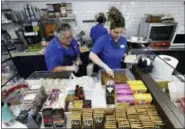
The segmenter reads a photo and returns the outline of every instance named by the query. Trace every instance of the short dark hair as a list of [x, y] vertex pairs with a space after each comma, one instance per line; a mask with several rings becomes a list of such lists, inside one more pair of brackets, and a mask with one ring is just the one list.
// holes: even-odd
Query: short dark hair
[[71, 30], [71, 26], [70, 25], [66, 23], [63, 23], [59, 25], [56, 29], [56, 36], [60, 39], [62, 39], [64, 36], [64, 32], [67, 31]]
[[96, 21], [99, 23], [105, 23], [106, 22], [106, 18], [104, 14], [105, 13], [100, 12], [97, 17]]
[[71, 28], [71, 26], [70, 25], [66, 23], [64, 23], [60, 24], [60, 25], [56, 27], [56, 32], [59, 33], [60, 31], [64, 31], [72, 29]]

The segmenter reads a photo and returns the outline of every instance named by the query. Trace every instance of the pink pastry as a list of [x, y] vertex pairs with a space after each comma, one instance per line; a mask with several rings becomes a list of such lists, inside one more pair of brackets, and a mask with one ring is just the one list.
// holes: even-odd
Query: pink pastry
[[115, 84], [115, 89], [130, 89], [129, 85], [127, 84]]
[[134, 104], [134, 99], [133, 95], [118, 95], [117, 98], [117, 102], [120, 103], [127, 103]]
[[119, 95], [132, 95], [133, 94], [131, 89], [116, 89], [116, 94]]

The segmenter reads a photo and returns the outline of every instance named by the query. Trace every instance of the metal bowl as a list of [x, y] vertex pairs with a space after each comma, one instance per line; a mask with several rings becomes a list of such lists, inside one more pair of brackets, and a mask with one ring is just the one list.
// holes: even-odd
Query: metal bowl
[[142, 44], [149, 43], [149, 39], [142, 37], [128, 37], [127, 40], [128, 42], [133, 43], [141, 43]]
[[142, 37], [135, 37], [131, 36], [133, 37], [129, 37], [127, 38], [128, 46], [131, 48], [139, 48], [148, 47], [148, 46], [150, 42], [150, 40], [146, 38]]

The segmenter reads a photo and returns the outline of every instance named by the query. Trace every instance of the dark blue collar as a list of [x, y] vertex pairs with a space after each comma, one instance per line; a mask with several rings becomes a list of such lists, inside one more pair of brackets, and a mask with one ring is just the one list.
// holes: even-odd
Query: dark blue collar
[[95, 26], [99, 26], [103, 27], [105, 25], [103, 23], [99, 23]]
[[[116, 43], [113, 38], [111, 34], [109, 32], [109, 40], [112, 42]], [[119, 42], [121, 37], [120, 37], [117, 42], [118, 43]]]

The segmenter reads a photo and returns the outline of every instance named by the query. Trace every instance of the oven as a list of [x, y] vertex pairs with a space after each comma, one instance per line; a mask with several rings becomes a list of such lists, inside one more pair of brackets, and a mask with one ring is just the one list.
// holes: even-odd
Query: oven
[[142, 22], [140, 25], [139, 30], [139, 34], [138, 32], [139, 37], [145, 37], [152, 40], [152, 43], [161, 42], [170, 42], [172, 38], [176, 28], [177, 24], [178, 23], [152, 23]]

